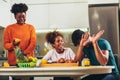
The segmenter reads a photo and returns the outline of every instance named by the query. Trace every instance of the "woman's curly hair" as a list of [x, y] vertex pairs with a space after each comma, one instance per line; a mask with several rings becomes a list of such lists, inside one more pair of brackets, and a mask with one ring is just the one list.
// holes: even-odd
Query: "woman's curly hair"
[[74, 45], [75, 46], [79, 45], [80, 41], [82, 37], [82, 36], [85, 32], [82, 31], [78, 29], [76, 30], [72, 33], [72, 41]]
[[15, 14], [13, 15], [16, 15], [16, 13], [23, 12], [27, 13], [25, 12], [28, 10], [28, 6], [26, 4], [22, 3], [16, 4], [17, 3], [13, 4], [12, 9], [11, 7], [11, 12]]
[[55, 40], [55, 39], [57, 36], [61, 36], [63, 39], [63, 37], [62, 33], [61, 33], [57, 31], [52, 31], [54, 32], [48, 32], [46, 35], [46, 41], [51, 44], [54, 44]]

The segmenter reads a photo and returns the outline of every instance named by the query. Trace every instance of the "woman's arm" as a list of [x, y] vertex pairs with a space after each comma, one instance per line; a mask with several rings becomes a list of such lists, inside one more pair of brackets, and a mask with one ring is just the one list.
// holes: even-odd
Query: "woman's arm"
[[4, 48], [9, 51], [13, 51], [14, 46], [13, 45], [12, 40], [12, 36], [10, 34], [10, 29], [8, 28], [6, 28], [4, 32], [4, 37], [3, 35], [4, 43]]
[[31, 36], [29, 41], [29, 45], [26, 46], [28, 46], [24, 51], [25, 54], [29, 54], [29, 53], [33, 52], [36, 46], [36, 36], [35, 29], [32, 25], [30, 33]]

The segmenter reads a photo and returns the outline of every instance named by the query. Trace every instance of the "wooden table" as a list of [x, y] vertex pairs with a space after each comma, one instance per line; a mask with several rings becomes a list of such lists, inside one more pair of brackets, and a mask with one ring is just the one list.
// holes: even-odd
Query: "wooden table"
[[12, 68], [14, 67], [8, 68], [0, 68], [0, 75], [3, 76], [7, 76], [5, 75], [12, 76], [37, 76], [41, 77], [39, 76], [45, 77], [49, 77], [47, 76], [51, 77], [49, 76], [56, 77], [65, 77], [65, 76], [69, 77], [73, 77], [74, 79], [75, 80], [80, 80], [80, 77], [84, 75], [95, 74], [111, 73], [113, 68], [115, 67], [113, 66], [89, 66], [87, 67], [49, 67], [51, 68], [47, 67], [43, 68], [42, 67], [32, 68]]

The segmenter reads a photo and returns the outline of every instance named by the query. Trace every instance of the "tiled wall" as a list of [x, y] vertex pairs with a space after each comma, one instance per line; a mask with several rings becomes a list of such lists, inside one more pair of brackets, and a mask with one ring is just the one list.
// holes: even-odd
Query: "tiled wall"
[[[39, 52], [40, 50], [39, 54], [38, 52], [39, 56], [43, 56], [47, 53], [46, 52], [44, 49], [46, 48], [44, 44], [46, 42], [45, 37], [45, 36], [47, 32], [43, 32], [41, 33], [37, 33], [37, 45], [38, 43], [40, 47]], [[78, 47], [74, 47], [71, 40], [71, 33], [73, 32], [61, 32], [64, 36], [65, 46], [68, 47], [72, 48], [75, 53], [77, 48]]]
[[[37, 56], [43, 56], [48, 52], [44, 51], [45, 47], [44, 43], [46, 42], [45, 37], [45, 36], [47, 32], [36, 32], [37, 38], [37, 44], [38, 44], [40, 48], [39, 49], [38, 48], [39, 52], [34, 54]], [[71, 40], [71, 36], [72, 32], [67, 31], [69, 32], [65, 31], [67, 32], [63, 32], [59, 31], [64, 35], [65, 46], [68, 47], [72, 48], [72, 49], [75, 53], [77, 49], [77, 47], [74, 47]], [[4, 29], [0, 30], [0, 56], [1, 56], [4, 50], [3, 43], [3, 35]]]
[[0, 57], [3, 56], [3, 50], [4, 52], [3, 43], [3, 35], [4, 29], [2, 28], [0, 28]]

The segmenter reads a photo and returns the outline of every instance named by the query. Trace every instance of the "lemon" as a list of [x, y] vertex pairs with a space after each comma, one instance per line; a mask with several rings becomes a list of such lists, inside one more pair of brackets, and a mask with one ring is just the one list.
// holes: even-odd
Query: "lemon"
[[19, 61], [20, 63], [19, 59], [16, 59], [17, 64]]
[[32, 62], [33, 61], [33, 57], [31, 56], [29, 56], [28, 59], [29, 62]]
[[16, 38], [14, 38], [15, 42], [18, 43], [21, 41], [20, 39]]
[[41, 64], [47, 64], [48, 61], [46, 59], [42, 59], [41, 62]]
[[48, 51], [47, 48], [44, 48], [44, 52], [47, 52]]
[[36, 64], [34, 62], [30, 62], [30, 67], [35, 67]]
[[3, 65], [5, 67], [9, 67], [10, 66], [8, 62], [4, 62]]
[[39, 60], [36, 58], [37, 57], [33, 58], [33, 62], [35, 62], [35, 63]]

